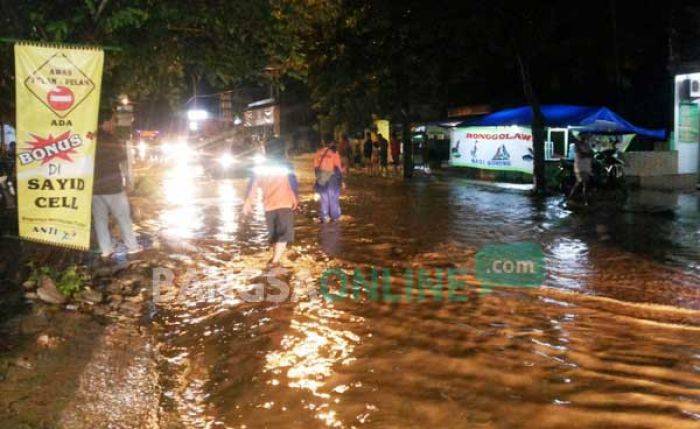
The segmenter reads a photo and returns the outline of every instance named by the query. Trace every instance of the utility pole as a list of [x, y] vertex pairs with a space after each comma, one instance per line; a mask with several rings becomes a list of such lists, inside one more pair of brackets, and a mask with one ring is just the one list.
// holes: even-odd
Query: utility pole
[[518, 47], [516, 45], [516, 57], [520, 71], [523, 90], [526, 99], [532, 110], [533, 117], [531, 126], [533, 139], [534, 163], [534, 169], [533, 173], [535, 193], [542, 194], [546, 192], [546, 181], [544, 151], [544, 141], [545, 137], [544, 133], [545, 121], [538, 98], [535, 92], [529, 66]]
[[414, 165], [413, 158], [413, 144], [411, 136], [410, 124], [408, 120], [407, 115], [404, 114], [403, 139], [403, 156], [404, 154], [403, 164], [404, 168], [403, 175], [405, 179], [412, 179]]

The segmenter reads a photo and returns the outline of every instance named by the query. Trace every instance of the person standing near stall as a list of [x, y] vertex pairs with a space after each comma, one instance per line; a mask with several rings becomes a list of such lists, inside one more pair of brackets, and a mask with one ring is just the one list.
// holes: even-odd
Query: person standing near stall
[[348, 172], [351, 165], [351, 151], [350, 142], [348, 138], [347, 134], [343, 134], [338, 145], [338, 152], [341, 158], [341, 163]]
[[368, 167], [367, 171], [371, 176], [372, 172], [373, 174], [372, 163], [373, 143], [371, 139], [371, 134], [367, 133], [366, 137], [363, 144], [363, 161], [364, 165]]
[[378, 135], [379, 155], [380, 173], [382, 176], [386, 176], [388, 169], [388, 142], [386, 138], [381, 134]]
[[374, 175], [375, 173], [380, 171], [380, 147], [379, 140], [372, 140], [371, 168], [370, 175]]
[[364, 141], [362, 137], [352, 139], [352, 144], [354, 161], [354, 165], [356, 169], [361, 169], [363, 165], [363, 160], [362, 162], [363, 154], [363, 143]]
[[400, 164], [401, 144], [396, 134], [393, 134], [390, 145], [391, 154], [392, 162], [394, 168], [394, 172], [397, 176], [399, 174]]
[[427, 138], [422, 144], [422, 156], [425, 174], [430, 174], [431, 172], [430, 168], [431, 158], [430, 148], [433, 143], [433, 139]]
[[574, 140], [574, 148], [575, 152], [574, 159], [574, 171], [576, 179], [576, 183], [568, 196], [567, 200], [571, 200], [580, 187], [582, 190], [582, 195], [585, 205], [588, 205], [588, 183], [592, 174], [592, 170], [593, 150], [586, 135], [579, 135], [579, 138]]
[[314, 157], [314, 166], [316, 177], [315, 190], [320, 196], [320, 218], [321, 222], [326, 223], [339, 220], [341, 214], [341, 210], [339, 202], [340, 191], [343, 184], [342, 178], [343, 168], [340, 156], [337, 151], [335, 143], [331, 136], [325, 136], [323, 142], [323, 147], [317, 151]]

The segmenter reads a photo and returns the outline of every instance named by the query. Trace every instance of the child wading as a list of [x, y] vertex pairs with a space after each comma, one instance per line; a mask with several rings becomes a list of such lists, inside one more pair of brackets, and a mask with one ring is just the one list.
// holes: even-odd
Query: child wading
[[283, 154], [283, 148], [268, 148], [268, 157], [266, 162], [255, 167], [253, 176], [250, 180], [242, 214], [246, 216], [251, 213], [256, 196], [256, 190], [261, 189], [266, 222], [273, 255], [268, 264], [269, 268], [280, 266], [288, 244], [294, 241], [294, 212], [298, 204], [298, 183], [292, 166], [285, 158]]
[[328, 136], [324, 138], [324, 146], [317, 151], [314, 157], [314, 164], [316, 179], [315, 190], [320, 196], [320, 218], [323, 223], [339, 220], [341, 214], [341, 210], [339, 200], [340, 192], [342, 185], [342, 176], [343, 166], [335, 145], [331, 137]]

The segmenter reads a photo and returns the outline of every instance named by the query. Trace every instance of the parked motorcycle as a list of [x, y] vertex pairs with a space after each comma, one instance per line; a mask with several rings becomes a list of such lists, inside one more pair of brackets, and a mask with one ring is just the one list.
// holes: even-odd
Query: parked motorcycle
[[561, 193], [568, 196], [576, 182], [574, 170], [574, 164], [573, 160], [565, 158], [561, 158], [559, 164], [557, 178], [558, 189]]
[[[588, 186], [588, 190], [606, 190], [625, 191], [624, 168], [624, 163], [620, 158], [619, 153], [615, 147], [612, 148], [596, 152], [593, 157], [592, 168], [592, 174]], [[558, 178], [559, 191], [568, 196], [576, 182], [574, 170], [574, 161], [570, 159], [561, 159], [559, 167]]]
[[602, 187], [609, 189], [618, 189], [624, 187], [624, 163], [620, 158], [619, 153], [615, 147], [609, 149], [603, 150], [595, 154], [594, 159], [599, 164], [602, 174], [600, 178]]

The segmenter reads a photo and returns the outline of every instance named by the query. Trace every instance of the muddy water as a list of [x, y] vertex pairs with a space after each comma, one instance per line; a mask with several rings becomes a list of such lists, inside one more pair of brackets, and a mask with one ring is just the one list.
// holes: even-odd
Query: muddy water
[[[473, 287], [465, 302], [377, 303], [364, 297], [333, 302], [311, 296], [279, 303], [247, 301], [241, 298], [257, 285], [271, 281], [263, 275], [265, 239], [262, 211], [245, 220], [240, 217], [244, 184], [241, 180], [212, 181], [199, 188], [173, 174], [164, 181], [166, 204], [149, 228], [176, 242], [193, 243], [199, 250], [176, 256], [181, 273], [185, 266], [198, 270], [179, 297], [159, 305], [158, 319], [163, 387], [163, 420], [166, 427], [485, 427], [700, 427], [700, 202], [695, 195], [635, 194], [622, 206], [597, 205], [587, 210], [567, 211], [556, 197], [538, 202], [517, 193], [480, 188], [459, 179], [419, 179], [409, 184], [365, 177], [352, 178], [342, 204], [347, 218], [339, 224], [321, 225], [313, 223], [314, 203], [307, 200], [297, 220], [297, 242], [291, 256], [295, 268], [275, 276], [296, 288], [319, 289], [318, 275], [326, 267], [386, 267], [398, 273], [406, 267], [458, 267], [467, 269], [466, 281]], [[543, 246], [547, 275], [542, 288], [500, 288], [481, 294], [472, 276], [474, 253], [485, 244], [533, 241]], [[302, 190], [310, 194], [308, 179]]]

